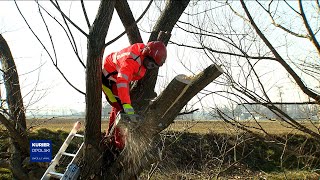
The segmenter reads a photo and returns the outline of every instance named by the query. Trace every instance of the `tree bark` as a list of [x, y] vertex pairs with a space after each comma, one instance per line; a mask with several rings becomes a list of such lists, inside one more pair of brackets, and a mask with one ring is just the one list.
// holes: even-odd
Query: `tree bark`
[[[157, 81], [158, 69], [150, 71], [148, 70], [144, 78], [134, 85], [131, 91], [131, 96], [134, 107], [138, 114], [143, 114], [145, 115], [144, 119], [148, 119], [135, 132], [129, 133], [128, 138], [130, 142], [126, 144], [126, 149], [123, 151], [114, 164], [104, 172], [107, 178], [130, 179], [140, 172], [141, 168], [145, 167], [150, 161], [146, 158], [151, 158], [148, 153], [149, 147], [153, 137], [158, 135], [159, 132], [167, 127], [191, 98], [202, 89], [198, 89], [193, 92], [189, 89], [184, 89], [185, 87], [191, 85], [186, 81], [181, 81], [181, 76], [177, 77], [166, 89], [163, 96], [159, 96], [157, 100], [151, 106], [149, 103], [151, 99], [156, 97], [154, 90]], [[160, 40], [167, 44], [170, 38], [171, 32], [174, 26], [187, 6], [190, 1], [177, 1], [171, 0], [167, 2], [166, 6], [154, 28], [148, 41]], [[180, 97], [178, 93], [172, 93], [174, 89], [176, 90], [181, 89], [186, 90], [180, 92], [186, 92], [190, 94], [188, 95], [184, 93]], [[213, 80], [221, 74], [217, 73]], [[204, 81], [206, 85], [212, 81], [212, 78], [210, 82]], [[164, 112], [166, 112], [165, 116], [162, 116]], [[172, 102], [167, 102], [171, 100], [175, 100]], [[161, 104], [160, 108], [156, 106], [159, 105]], [[167, 33], [159, 33], [162, 31]], [[166, 97], [169, 93], [170, 97]], [[160, 123], [161, 119], [164, 123]], [[169, 110], [164, 110], [169, 107]]]
[[139, 29], [136, 23], [131, 10], [127, 1], [125, 0], [117, 0], [115, 6], [115, 8], [125, 28], [130, 44], [138, 43], [142, 43], [143, 42], [140, 34]]
[[[10, 119], [12, 119], [14, 128], [25, 137], [26, 137], [26, 121], [25, 112], [23, 104], [23, 101], [20, 89], [19, 79], [15, 63], [13, 58], [9, 47], [2, 35], [0, 33], [0, 61], [1, 61], [4, 80], [6, 91], [6, 99], [9, 109]], [[26, 148], [24, 152], [29, 152]]]
[[6, 90], [6, 95], [7, 95], [6, 99], [9, 107], [9, 111], [16, 124], [16, 125], [20, 131], [21, 132], [25, 132], [26, 128], [26, 121], [25, 112], [23, 104], [23, 100], [21, 95], [20, 88], [19, 79], [15, 63], [12, 56], [10, 49], [2, 35], [0, 35], [0, 52], [3, 74], [4, 72], [4, 79]]
[[[149, 38], [149, 41], [153, 41], [157, 40], [159, 35], [160, 31], [166, 32], [170, 35], [174, 26], [188, 5], [190, 0], [178, 1], [172, 0], [168, 0], [165, 9], [161, 14]], [[143, 111], [149, 104], [150, 99], [156, 98], [156, 94], [154, 91], [155, 86], [157, 81], [158, 69], [148, 70], [144, 78], [136, 83], [131, 92], [131, 98], [136, 111], [139, 112]], [[167, 44], [170, 38], [166, 38], [165, 44]]]
[[[168, 127], [181, 110], [192, 98], [209, 84], [223, 73], [223, 70], [218, 66], [213, 64], [209, 66], [200, 73], [193, 77], [189, 77], [181, 75], [177, 76], [168, 86], [151, 104], [146, 111], [148, 116], [150, 113], [153, 117], [146, 116], [147, 122], [148, 125], [142, 127], [155, 127], [152, 136], [156, 135], [161, 131]], [[181, 89], [183, 87], [181, 85], [177, 86], [181, 88], [175, 87], [179, 84], [186, 84], [186, 86]]]
[[192, 98], [215, 79], [221, 75], [223, 71], [218, 65], [211, 65], [194, 77], [188, 77], [184, 75], [178, 75], [171, 81], [167, 87], [148, 107], [142, 114], [144, 120], [139, 127], [131, 132], [129, 130], [128, 141], [126, 147], [116, 161], [108, 170], [105, 174], [109, 178], [129, 179], [140, 173], [143, 168], [148, 166], [157, 159], [157, 158], [152, 151], [151, 145], [154, 139], [156, 139], [159, 133], [170, 125], [181, 110], [188, 102]]
[[101, 75], [102, 61], [104, 49], [104, 44], [105, 40], [113, 13], [115, 1], [101, 1], [98, 12], [96, 16], [95, 20], [90, 30], [88, 40], [88, 44], [86, 76], [86, 103], [85, 126], [85, 135], [84, 158], [82, 170], [81, 175], [83, 179], [88, 179], [90, 176], [90, 179], [99, 179], [101, 174], [100, 172], [101, 166], [101, 161], [102, 153], [100, 145], [101, 137], [101, 92]]
[[19, 78], [15, 63], [11, 53], [11, 51], [7, 43], [0, 33], [0, 59], [2, 66], [5, 87], [6, 89], [6, 99], [9, 109], [9, 119], [2, 114], [0, 114], [0, 120], [6, 127], [9, 131], [10, 137], [10, 151], [11, 155], [10, 160], [10, 167], [13, 173], [13, 176], [20, 179], [28, 179], [28, 176], [22, 165], [23, 160], [29, 155], [29, 151], [28, 138], [26, 132], [26, 120], [22, 97], [20, 89]]

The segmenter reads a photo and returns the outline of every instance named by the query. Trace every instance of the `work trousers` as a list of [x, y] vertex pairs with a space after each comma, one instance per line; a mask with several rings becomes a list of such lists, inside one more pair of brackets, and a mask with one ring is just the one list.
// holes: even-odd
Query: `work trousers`
[[[124, 112], [121, 101], [118, 97], [118, 93], [116, 85], [116, 82], [110, 80], [102, 74], [102, 89], [104, 93], [107, 100], [112, 107], [109, 119], [109, 123], [108, 128], [106, 131], [106, 135], [110, 131], [112, 127], [115, 122], [116, 116], [119, 111]], [[125, 142], [125, 135], [117, 126], [114, 130], [114, 134], [113, 135], [115, 146], [120, 150], [122, 150], [124, 148]]]

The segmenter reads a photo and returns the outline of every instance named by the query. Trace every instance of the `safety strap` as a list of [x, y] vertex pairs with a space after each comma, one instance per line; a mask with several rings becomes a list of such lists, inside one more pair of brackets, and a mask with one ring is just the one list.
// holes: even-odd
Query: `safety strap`
[[110, 73], [105, 77], [109, 79], [110, 79], [112, 75], [115, 75], [119, 73], [116, 71], [114, 71]]
[[104, 69], [102, 69], [102, 72], [106, 79], [108, 79], [116, 82], [116, 79], [112, 77], [112, 75], [116, 75], [118, 72], [116, 71], [112, 71], [114, 72], [109, 73]]

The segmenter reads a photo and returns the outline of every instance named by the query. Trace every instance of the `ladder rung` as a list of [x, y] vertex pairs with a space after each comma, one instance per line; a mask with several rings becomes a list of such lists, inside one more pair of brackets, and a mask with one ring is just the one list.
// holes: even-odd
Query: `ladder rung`
[[78, 137], [82, 137], [83, 139], [84, 135], [78, 134], [74, 134], [74, 136]]
[[74, 157], [77, 155], [75, 154], [65, 152], [63, 152], [62, 155]]
[[70, 162], [68, 166], [75, 161], [77, 157], [76, 157], [79, 153], [80, 149], [82, 149], [83, 145], [83, 143], [82, 143], [80, 148], [77, 152], [76, 154], [69, 153], [65, 152], [74, 137], [79, 137], [84, 138], [84, 135], [78, 134], [77, 133], [77, 132], [80, 128], [81, 123], [79, 121], [75, 123], [71, 131], [66, 139], [60, 148], [54, 159], [51, 162], [49, 166], [42, 177], [41, 180], [47, 180], [51, 177], [57, 178], [59, 179], [64, 178], [65, 175], [67, 176], [68, 174], [64, 174], [56, 172], [54, 171], [55, 167], [59, 162], [59, 161], [62, 156], [62, 155], [69, 156], [73, 157], [71, 162]]
[[49, 172], [47, 173], [56, 178], [60, 178], [63, 177], [64, 174], [55, 172]]

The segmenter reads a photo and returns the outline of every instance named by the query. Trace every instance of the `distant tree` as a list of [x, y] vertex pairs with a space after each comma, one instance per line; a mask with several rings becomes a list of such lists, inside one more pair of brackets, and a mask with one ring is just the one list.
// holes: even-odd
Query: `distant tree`
[[[296, 93], [302, 92], [316, 103], [320, 105], [320, 93], [318, 86], [320, 77], [319, 68], [319, 21], [319, 2], [317, 1], [255, 1], [246, 2], [241, 0], [240, 2], [234, 1], [218, 2], [220, 1], [200, 1], [196, 2], [192, 13], [188, 13], [188, 21], [179, 21], [177, 25], [183, 33], [188, 34], [189, 39], [192, 37], [195, 41], [170, 41], [175, 45], [198, 50], [200, 57], [208, 58], [213, 62], [223, 64], [224, 74], [223, 78], [219, 83], [216, 91], [207, 91], [207, 94], [212, 94], [214, 99], [218, 97], [233, 103], [241, 105], [246, 104], [260, 104], [264, 106], [274, 113], [277, 117], [288, 124], [294, 129], [304, 132], [311, 135], [317, 139], [320, 137], [319, 131], [319, 127], [313, 126], [317, 129], [317, 132], [306, 127], [301, 123], [292, 118], [286, 111], [281, 109], [281, 104], [273, 104], [279, 101], [272, 96], [280, 91], [276, 87], [290, 87], [291, 92], [295, 86], [301, 88]], [[237, 123], [234, 118], [223, 113], [218, 102], [216, 102], [216, 108], [222, 116]], [[290, 95], [282, 91], [281, 97]], [[183, 62], [187, 68], [189, 62]], [[294, 103], [294, 100], [288, 102]]]

